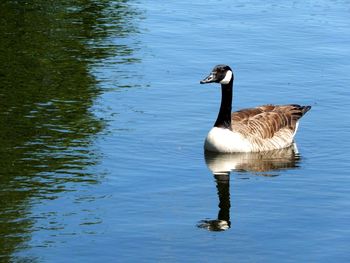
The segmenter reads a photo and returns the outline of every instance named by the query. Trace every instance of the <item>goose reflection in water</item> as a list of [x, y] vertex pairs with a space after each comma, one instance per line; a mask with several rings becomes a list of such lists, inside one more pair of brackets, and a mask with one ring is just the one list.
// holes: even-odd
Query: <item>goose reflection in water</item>
[[296, 145], [294, 145], [288, 148], [266, 152], [248, 153], [238, 153], [230, 154], [216, 153], [205, 151], [204, 155], [206, 164], [214, 176], [218, 193], [219, 201], [219, 210], [217, 219], [205, 219], [200, 221], [196, 226], [212, 231], [224, 231], [230, 228], [231, 223], [230, 220], [230, 176], [231, 171], [246, 172], [252, 173], [256, 175], [269, 176], [275, 176], [279, 175], [278, 171], [285, 169], [292, 169], [298, 167], [298, 165], [300, 158]]

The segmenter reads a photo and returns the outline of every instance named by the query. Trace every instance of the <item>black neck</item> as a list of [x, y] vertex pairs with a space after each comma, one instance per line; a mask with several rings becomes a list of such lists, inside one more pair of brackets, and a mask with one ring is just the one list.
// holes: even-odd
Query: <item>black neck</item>
[[221, 84], [222, 96], [220, 110], [216, 121], [214, 125], [214, 127], [218, 127], [231, 129], [231, 120], [232, 100], [233, 79], [233, 77], [230, 82], [227, 84]]

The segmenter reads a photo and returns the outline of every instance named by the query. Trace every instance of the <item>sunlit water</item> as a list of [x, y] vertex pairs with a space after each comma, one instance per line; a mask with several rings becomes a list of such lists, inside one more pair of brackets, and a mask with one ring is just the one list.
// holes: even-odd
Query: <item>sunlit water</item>
[[[350, 38], [349, 1], [299, 1], [280, 3], [273, 1], [186, 1], [159, 2], [141, 1], [65, 1], [61, 4], [43, 0], [32, 4], [19, 1], [1, 1], [0, 6], [0, 148], [2, 160], [0, 166], [0, 255], [3, 262], [266, 262], [350, 262], [350, 229], [349, 128]], [[266, 154], [222, 155], [204, 154], [203, 140], [215, 121], [220, 101], [220, 90], [216, 85], [200, 86], [199, 81], [217, 63], [228, 63], [235, 70], [234, 109], [269, 103], [295, 103], [312, 106], [312, 110], [303, 117], [296, 137], [297, 147]]]

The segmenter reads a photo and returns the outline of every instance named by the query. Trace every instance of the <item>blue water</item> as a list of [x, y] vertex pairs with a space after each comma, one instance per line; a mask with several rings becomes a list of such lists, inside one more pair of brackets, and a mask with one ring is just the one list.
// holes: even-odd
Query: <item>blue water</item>
[[[95, 49], [113, 47], [106, 56], [96, 56], [88, 62], [88, 73], [94, 81], [95, 90], [86, 114], [101, 124], [96, 125], [82, 119], [75, 120], [88, 123], [86, 130], [72, 130], [87, 137], [72, 139], [72, 144], [52, 144], [57, 158], [64, 157], [62, 166], [36, 166], [29, 161], [30, 177], [37, 183], [22, 187], [36, 188], [36, 192], [19, 203], [24, 212], [8, 220], [12, 222], [23, 222], [27, 225], [21, 231], [2, 236], [3, 242], [14, 236], [18, 238], [12, 251], [1, 250], [3, 258], [15, 262], [273, 262], [349, 262], [350, 232], [350, 178], [348, 172], [350, 168], [350, 121], [348, 117], [350, 72], [350, 3], [346, 1], [296, 1], [279, 3], [275, 1], [172, 1], [154, 2], [141, 0], [123, 2], [128, 11], [118, 23], [128, 25], [126, 32], [112, 26], [117, 21], [109, 18], [121, 11], [112, 5], [104, 14], [107, 18], [98, 20], [107, 28], [107, 35], [89, 43]], [[312, 106], [312, 110], [303, 117], [296, 138], [298, 152], [281, 156], [256, 156], [235, 160], [224, 160], [219, 156], [206, 158], [203, 149], [204, 138], [214, 123], [220, 103], [220, 89], [215, 85], [199, 86], [199, 81], [209, 73], [213, 66], [220, 63], [230, 64], [235, 73], [233, 110], [269, 103], [279, 104], [292, 103]], [[229, 214], [229, 227], [212, 232], [206, 223], [217, 220], [220, 209], [225, 215]], [[213, 163], [217, 166], [238, 161], [240, 167], [219, 177], [210, 170]], [[21, 173], [12, 179], [21, 181], [26, 174]], [[53, 98], [48, 103], [59, 104]], [[40, 155], [36, 150], [32, 158]], [[66, 133], [62, 125], [62, 137]], [[68, 99], [61, 102], [69, 105]]]

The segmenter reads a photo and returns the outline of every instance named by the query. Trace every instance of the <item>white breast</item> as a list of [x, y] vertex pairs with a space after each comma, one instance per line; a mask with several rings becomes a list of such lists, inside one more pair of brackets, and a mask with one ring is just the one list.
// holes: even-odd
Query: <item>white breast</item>
[[234, 131], [227, 129], [223, 128], [213, 127], [208, 134], [204, 146], [206, 150], [214, 152], [224, 152], [228, 153], [239, 152], [252, 152], [252, 146], [250, 142], [240, 134]]
[[290, 146], [293, 142], [293, 132], [289, 129], [282, 129], [278, 132], [271, 138], [262, 138], [244, 137], [241, 133], [227, 129], [223, 128], [213, 127], [210, 131], [205, 141], [205, 149], [212, 152], [228, 153], [247, 152], [257, 152], [275, 150], [285, 148]]

